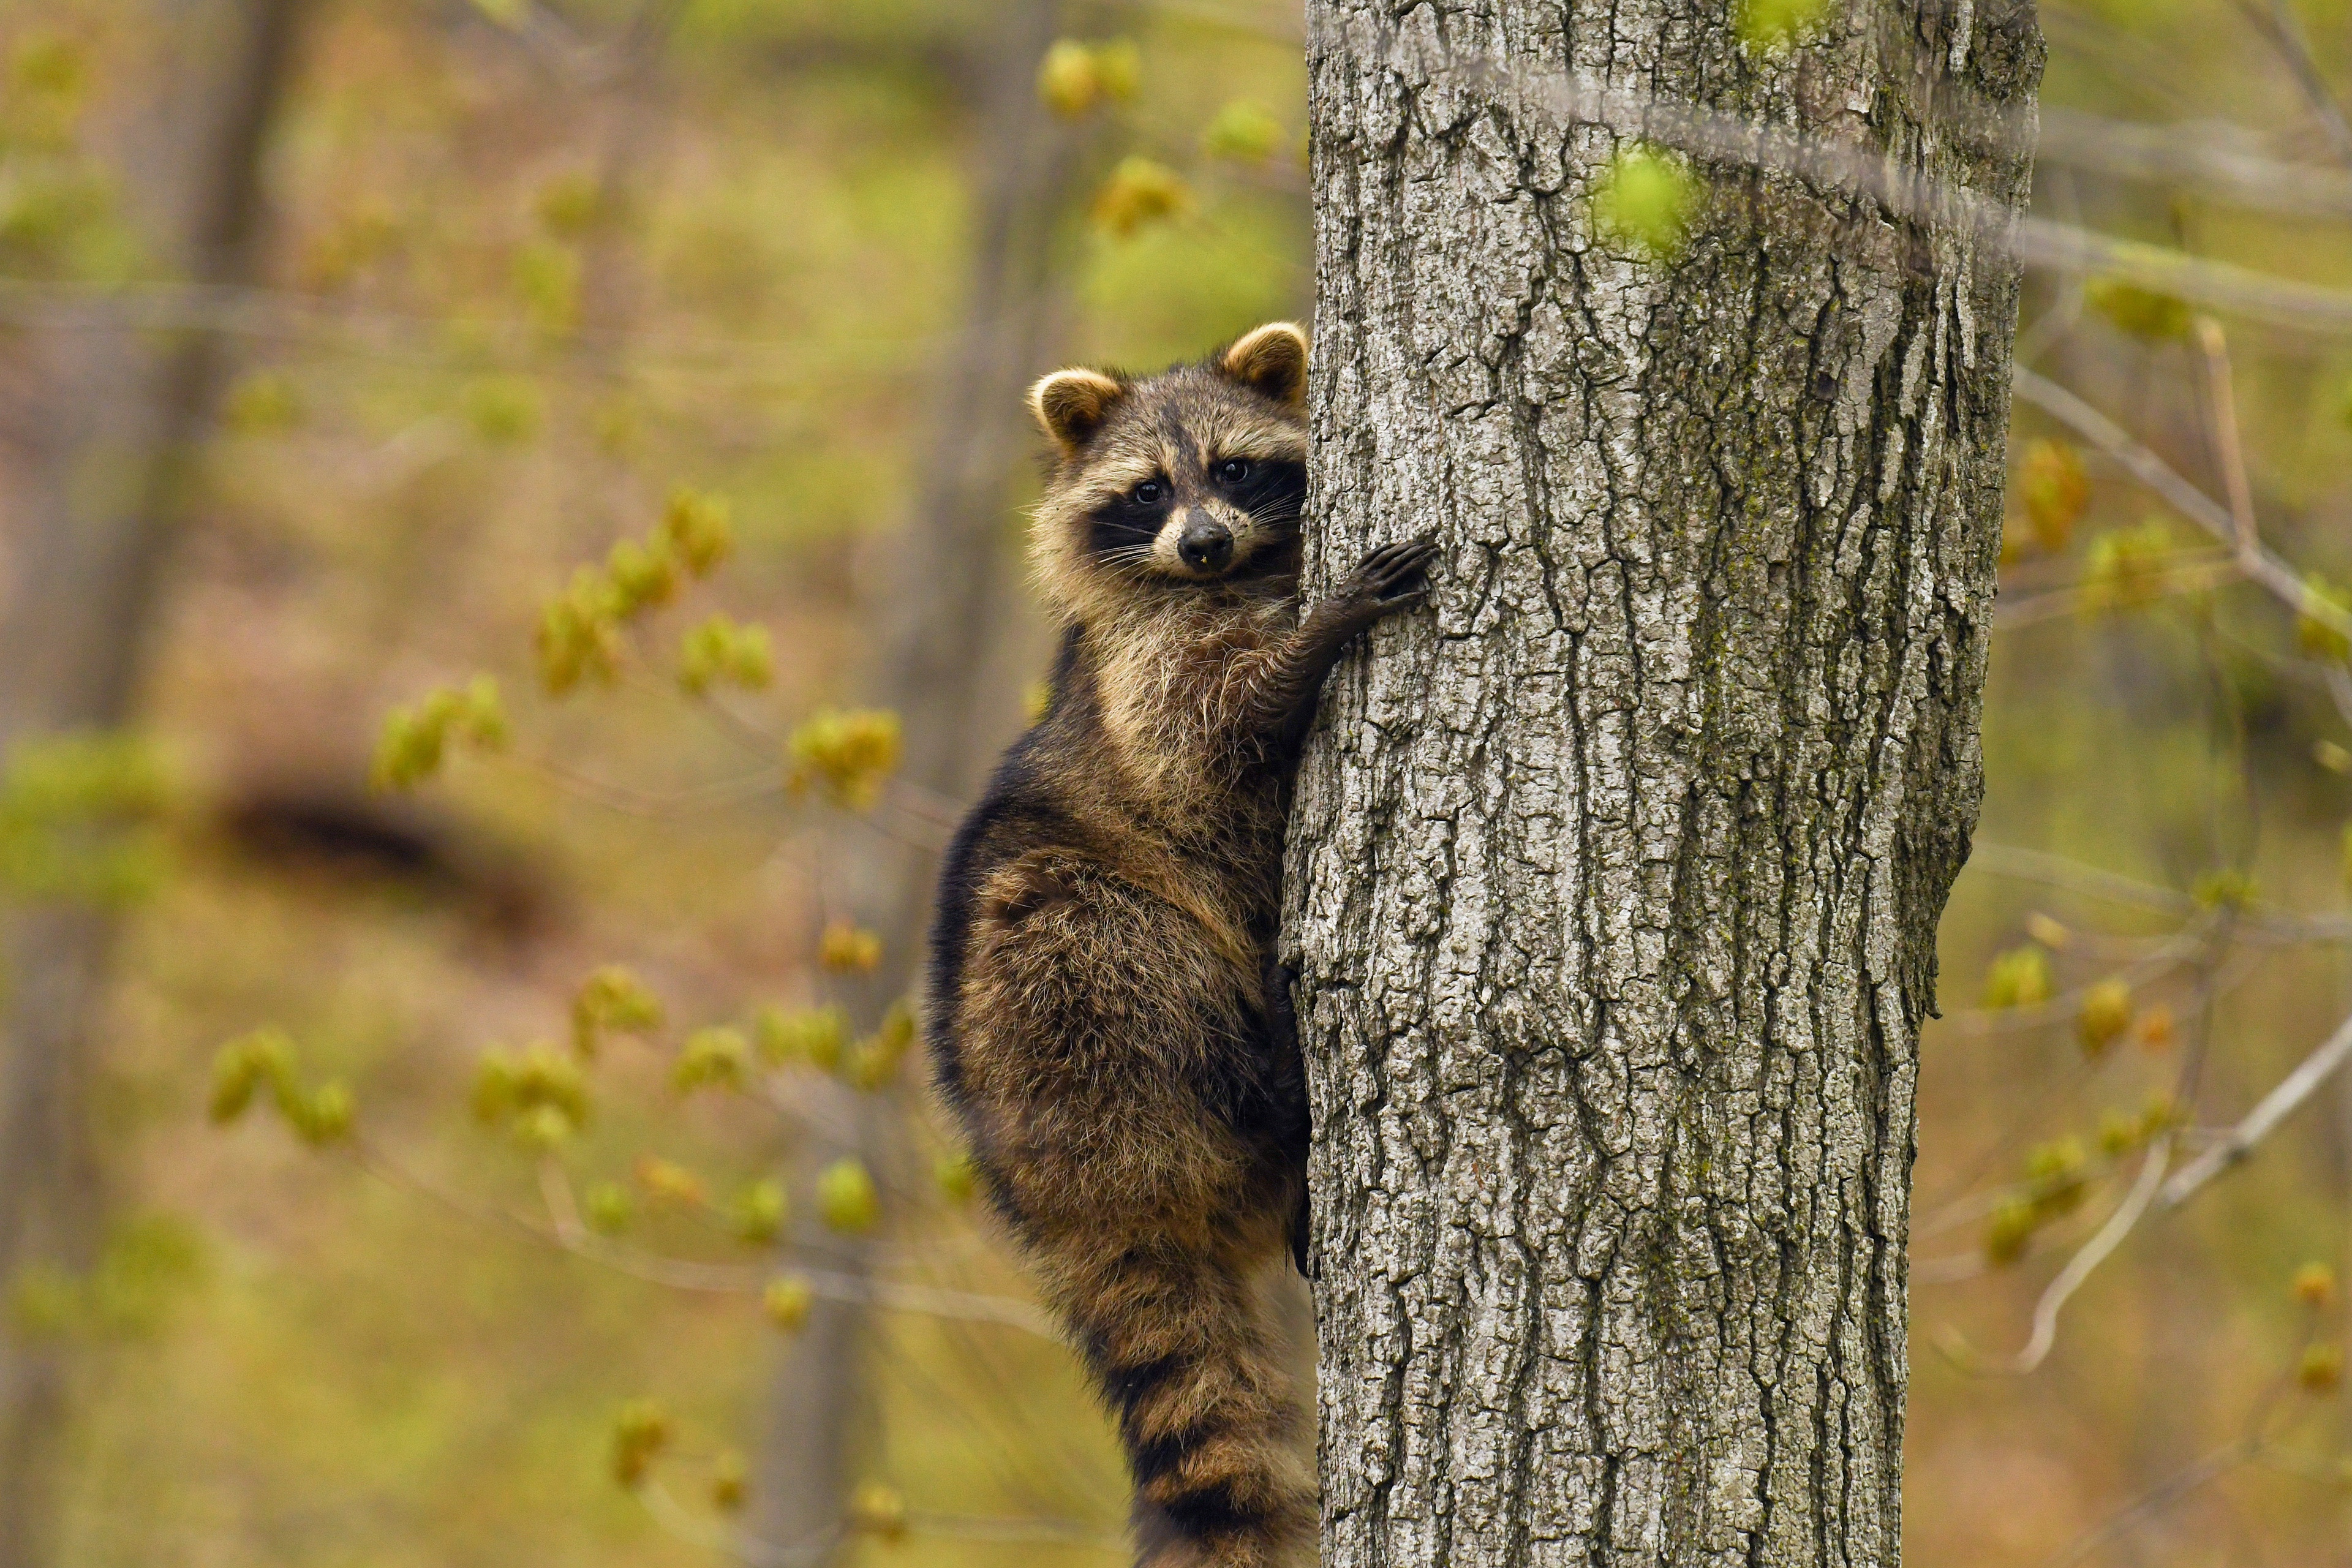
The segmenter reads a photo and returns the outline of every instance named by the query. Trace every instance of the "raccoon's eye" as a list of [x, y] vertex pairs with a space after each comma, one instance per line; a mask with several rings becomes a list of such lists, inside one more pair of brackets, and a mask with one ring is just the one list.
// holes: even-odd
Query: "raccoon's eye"
[[1132, 498], [1138, 504], [1148, 506], [1155, 505], [1162, 499], [1163, 488], [1158, 480], [1148, 480], [1136, 487], [1132, 493]]
[[1251, 465], [1247, 460], [1237, 458], [1229, 458], [1218, 465], [1216, 471], [1217, 478], [1223, 482], [1230, 485], [1241, 483], [1249, 475]]

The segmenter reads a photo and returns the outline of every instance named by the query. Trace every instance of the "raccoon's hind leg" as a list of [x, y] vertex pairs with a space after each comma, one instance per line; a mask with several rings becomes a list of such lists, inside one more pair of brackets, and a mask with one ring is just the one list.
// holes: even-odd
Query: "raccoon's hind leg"
[[1133, 1523], [1139, 1568], [1300, 1568], [1314, 1562], [1318, 1514], [1315, 1482], [1298, 1440], [1296, 1407], [1276, 1344], [1244, 1270], [1224, 1260], [1129, 1237], [1128, 1245], [1066, 1256], [1048, 1268], [1056, 1297], [1114, 1413], [1135, 1485]]
[[1303, 1103], [1263, 1056], [1261, 974], [1236, 964], [1198, 921], [1075, 854], [1041, 848], [986, 877], [956, 1017], [962, 1105], [984, 1180], [1115, 1414], [1135, 1483], [1139, 1562], [1148, 1568], [1300, 1568], [1312, 1563], [1317, 1498], [1276, 1339], [1251, 1284], [1255, 1271], [1280, 1258], [1296, 1182], [1285, 1155], [1303, 1146]]

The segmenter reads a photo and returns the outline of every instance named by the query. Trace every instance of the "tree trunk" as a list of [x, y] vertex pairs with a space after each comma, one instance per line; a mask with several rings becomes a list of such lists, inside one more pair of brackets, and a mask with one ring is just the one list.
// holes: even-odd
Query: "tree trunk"
[[1432, 612], [1385, 623], [1331, 680], [1293, 818], [1286, 934], [1312, 1086], [1325, 1563], [1334, 1568], [1436, 1563], [1892, 1565], [1897, 1559], [1916, 1033], [1934, 1006], [1936, 926], [1979, 807], [1979, 710], [1991, 620], [2018, 273], [1994, 233], [1931, 225], [1865, 195], [1703, 158], [1685, 247], [1643, 260], [1597, 237], [1589, 200], [1620, 139], [1559, 108], [1570, 74], [1819, 137], [1849, 163], [1966, 185], [1999, 213], [2021, 207], [2042, 46], [2024, 0], [1829, 10], [1822, 37], [1792, 50], [1747, 51], [1715, 3], [1467, 0], [1441, 8], [1312, 0], [1309, 53], [1318, 267], [1310, 580], [1321, 585], [1374, 544], [1433, 530], [1445, 549]]
[[[1034, 85], [1037, 64], [1054, 37], [1059, 0], [1021, 0], [975, 46], [979, 96], [973, 173], [978, 187], [964, 332], [939, 378], [915, 511], [903, 530], [877, 542], [876, 696], [899, 714], [906, 741], [900, 779], [930, 802], [961, 802], [975, 790], [987, 762], [1019, 723], [1006, 661], [974, 658], [973, 650], [991, 647], [1010, 594], [1009, 485], [1030, 439], [1020, 392], [1040, 358], [1050, 313], [1049, 272], [1076, 143], [1044, 116]], [[856, 1450], [871, 1435], [859, 1432], [863, 1310], [854, 1303], [821, 1300], [782, 1356], [769, 1394], [769, 1429], [761, 1457], [759, 1521], [762, 1538], [785, 1545], [814, 1539], [838, 1521]], [[859, 919], [881, 935], [886, 961], [857, 1002], [866, 1024], [906, 992], [917, 973], [937, 874], [937, 854], [909, 840], [864, 832], [848, 848], [841, 879]], [[860, 1131], [858, 1153], [873, 1163], [887, 1157], [884, 1120], [865, 1101], [836, 1108]], [[828, 1265], [856, 1270], [860, 1259], [851, 1255]]]
[[[44, 732], [117, 729], [131, 719], [155, 623], [162, 572], [184, 505], [189, 457], [208, 416], [219, 365], [215, 339], [201, 333], [157, 350], [128, 334], [67, 332], [29, 334], [6, 392], [20, 447], [5, 455], [21, 527], [12, 584], [0, 615], [0, 756]], [[90, 1137], [89, 1085], [117, 918], [100, 910], [47, 906], [18, 911], [6, 922], [0, 1020], [0, 1285], [37, 1265], [88, 1269], [99, 1247], [98, 1156]], [[248, 282], [261, 230], [261, 156], [289, 77], [301, 0], [245, 0], [209, 8], [183, 24], [193, 93], [170, 106], [199, 125], [192, 154], [140, 173], [185, 226], [170, 248], [196, 283]], [[35, 1568], [53, 1561], [58, 1471], [67, 1418], [64, 1350], [0, 1331], [0, 1568]]]

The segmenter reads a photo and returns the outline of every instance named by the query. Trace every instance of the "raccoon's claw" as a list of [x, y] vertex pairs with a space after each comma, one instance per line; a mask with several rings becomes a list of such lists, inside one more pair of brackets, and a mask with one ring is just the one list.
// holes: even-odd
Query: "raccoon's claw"
[[1370, 553], [1342, 585], [1339, 596], [1360, 616], [1369, 621], [1424, 603], [1429, 591], [1425, 573], [1439, 552], [1434, 542], [1427, 537], [1380, 548]]

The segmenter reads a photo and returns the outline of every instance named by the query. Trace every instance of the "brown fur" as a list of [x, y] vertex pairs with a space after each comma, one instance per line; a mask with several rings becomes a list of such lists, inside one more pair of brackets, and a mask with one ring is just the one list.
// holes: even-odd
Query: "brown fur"
[[1010, 752], [950, 851], [934, 931], [929, 1029], [942, 1092], [961, 1121], [985, 1185], [1117, 1414], [1135, 1481], [1139, 1562], [1159, 1568], [1266, 1568], [1313, 1560], [1314, 1483], [1297, 1450], [1297, 1415], [1249, 1279], [1288, 1247], [1303, 1257], [1306, 1105], [1286, 988], [1273, 965], [1283, 834], [1297, 751], [1323, 677], [1348, 640], [1377, 618], [1419, 602], [1425, 544], [1379, 551], [1329, 601], [1297, 613], [1298, 514], [1304, 493], [1304, 335], [1276, 322], [1202, 362], [1142, 380], [1095, 370], [1062, 371], [1033, 387], [1031, 404], [1056, 454], [1031, 542], [1039, 589], [1066, 630], [1049, 712]]

